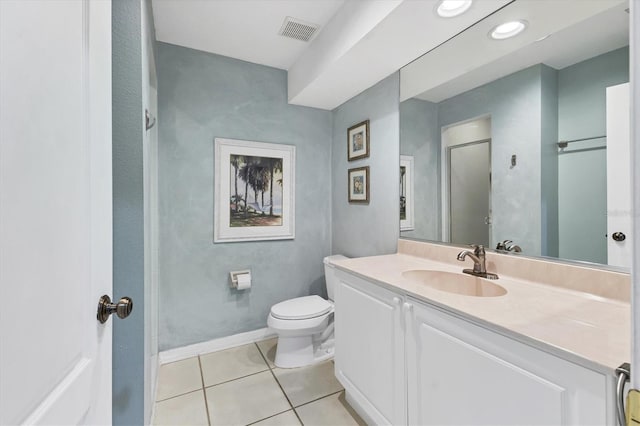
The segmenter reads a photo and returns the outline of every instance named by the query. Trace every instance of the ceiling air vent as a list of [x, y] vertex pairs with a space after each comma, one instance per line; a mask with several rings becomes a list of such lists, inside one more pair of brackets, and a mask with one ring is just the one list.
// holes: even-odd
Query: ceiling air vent
[[278, 34], [282, 36], [291, 38], [302, 41], [307, 42], [311, 39], [318, 29], [319, 25], [306, 22], [288, 16], [286, 17]]

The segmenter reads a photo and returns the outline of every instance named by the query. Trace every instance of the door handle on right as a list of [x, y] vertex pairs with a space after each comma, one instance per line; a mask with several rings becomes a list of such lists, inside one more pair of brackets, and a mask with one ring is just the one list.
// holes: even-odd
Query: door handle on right
[[127, 297], [123, 297], [116, 303], [111, 303], [111, 298], [107, 295], [103, 295], [99, 300], [97, 311], [97, 320], [103, 324], [107, 321], [111, 314], [116, 313], [119, 318], [123, 319], [129, 316], [133, 308], [133, 302], [131, 298]]
[[617, 378], [616, 397], [617, 419], [620, 426], [625, 426], [626, 424], [624, 401], [624, 389], [625, 385], [630, 378], [630, 368], [631, 368], [629, 363], [624, 363], [616, 369]]

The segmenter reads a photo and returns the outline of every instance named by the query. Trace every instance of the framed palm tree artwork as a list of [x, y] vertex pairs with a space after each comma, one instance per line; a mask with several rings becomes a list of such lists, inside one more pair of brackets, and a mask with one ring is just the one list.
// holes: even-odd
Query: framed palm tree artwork
[[289, 145], [219, 138], [215, 138], [214, 243], [248, 241], [290, 239], [295, 238], [295, 146]]

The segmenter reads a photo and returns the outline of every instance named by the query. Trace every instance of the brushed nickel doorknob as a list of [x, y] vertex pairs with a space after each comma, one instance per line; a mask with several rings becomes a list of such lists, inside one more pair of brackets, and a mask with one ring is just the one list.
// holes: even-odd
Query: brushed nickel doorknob
[[107, 295], [103, 295], [99, 300], [97, 312], [97, 318], [100, 323], [105, 323], [111, 314], [115, 313], [119, 318], [123, 319], [129, 316], [133, 308], [133, 302], [131, 298], [127, 297], [123, 297], [116, 303], [111, 303], [111, 298]]

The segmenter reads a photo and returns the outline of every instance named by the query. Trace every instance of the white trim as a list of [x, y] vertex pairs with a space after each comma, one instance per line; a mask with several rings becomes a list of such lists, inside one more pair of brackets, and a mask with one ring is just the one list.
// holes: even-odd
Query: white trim
[[631, 380], [631, 387], [636, 389], [640, 388], [640, 348], [640, 328], [638, 324], [640, 317], [640, 218], [640, 174], [637, 169], [640, 165], [640, 152], [638, 148], [640, 140], [640, 120], [637, 120], [640, 104], [640, 86], [638, 82], [640, 71], [638, 64], [640, 48], [640, 5], [633, 0], [630, 4], [631, 26], [630, 35], [630, 63], [631, 70], [630, 74], [631, 92], [631, 158], [633, 213], [633, 233], [632, 237], [633, 247], [632, 269], [631, 328], [631, 367], [632, 371]]
[[160, 352], [158, 357], [160, 366], [161, 365], [185, 359], [202, 354], [218, 351], [254, 342], [255, 341], [262, 340], [276, 336], [276, 333], [267, 328], [263, 328], [257, 330], [241, 333], [226, 337], [172, 349]]

